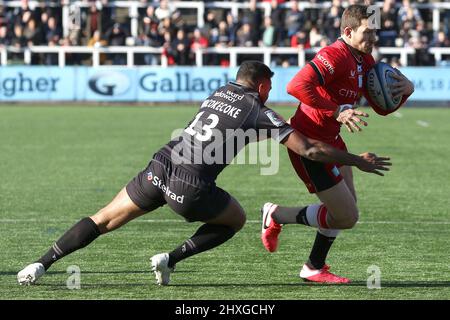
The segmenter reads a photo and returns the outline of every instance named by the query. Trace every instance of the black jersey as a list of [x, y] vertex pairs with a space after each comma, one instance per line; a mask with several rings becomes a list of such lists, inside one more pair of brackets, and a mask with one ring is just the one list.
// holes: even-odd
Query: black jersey
[[272, 110], [263, 105], [257, 92], [252, 89], [233, 82], [229, 83], [215, 91], [204, 101], [195, 117], [184, 130], [181, 135], [172, 140], [157, 152], [169, 158], [173, 163], [182, 167], [190, 172], [202, 177], [215, 180], [218, 175], [248, 143], [267, 138], [271, 138], [281, 142], [294, 130]]

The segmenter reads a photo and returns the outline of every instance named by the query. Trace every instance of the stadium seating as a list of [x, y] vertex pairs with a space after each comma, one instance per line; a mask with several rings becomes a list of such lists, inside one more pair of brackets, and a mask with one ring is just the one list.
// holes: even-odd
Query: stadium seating
[[[22, 64], [33, 65], [125, 65], [129, 66], [140, 65], [211, 65], [236, 66], [244, 59], [251, 57], [272, 66], [304, 65], [319, 48], [334, 41], [339, 35], [340, 18], [343, 8], [359, 1], [252, 1], [111, 1], [106, 0], [90, 1], [31, 1], [0, 1], [0, 65]], [[450, 58], [450, 3], [443, 1], [391, 1], [375, 2], [381, 15], [381, 28], [378, 33], [379, 41], [373, 55], [379, 60], [383, 59], [395, 66], [414, 66], [447, 65]]]

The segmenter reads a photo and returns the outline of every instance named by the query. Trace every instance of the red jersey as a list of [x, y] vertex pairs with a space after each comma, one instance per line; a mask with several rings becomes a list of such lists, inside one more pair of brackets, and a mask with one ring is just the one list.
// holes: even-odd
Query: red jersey
[[311, 62], [298, 72], [288, 85], [287, 92], [301, 101], [300, 105], [291, 121], [292, 127], [309, 137], [331, 144], [335, 144], [339, 138], [340, 124], [332, 115], [341, 104], [355, 104], [364, 93], [365, 74], [372, 68], [375, 62], [370, 53], [358, 57], [354, 55], [348, 46], [343, 40], [339, 39], [332, 44], [320, 50]]

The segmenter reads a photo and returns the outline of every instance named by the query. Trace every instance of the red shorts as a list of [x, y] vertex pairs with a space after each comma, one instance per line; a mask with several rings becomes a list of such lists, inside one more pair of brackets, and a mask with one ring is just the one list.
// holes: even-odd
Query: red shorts
[[[342, 165], [334, 163], [325, 163], [309, 160], [288, 149], [289, 158], [297, 174], [305, 184], [310, 193], [315, 193], [329, 189], [339, 183], [343, 178], [338, 168], [342, 166]], [[338, 138], [331, 146], [344, 151], [348, 151], [345, 143], [340, 136]]]

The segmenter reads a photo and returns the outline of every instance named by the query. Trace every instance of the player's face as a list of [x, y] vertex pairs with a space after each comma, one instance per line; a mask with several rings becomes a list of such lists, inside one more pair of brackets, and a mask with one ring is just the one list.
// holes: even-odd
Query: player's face
[[258, 91], [260, 98], [261, 102], [264, 104], [268, 99], [270, 91], [272, 88], [272, 83], [271, 79], [264, 79], [259, 83], [258, 87]]
[[369, 28], [368, 24], [368, 20], [364, 19], [361, 24], [356, 30], [352, 30], [350, 42], [352, 47], [359, 51], [367, 54], [371, 53], [376, 40], [376, 29]]

